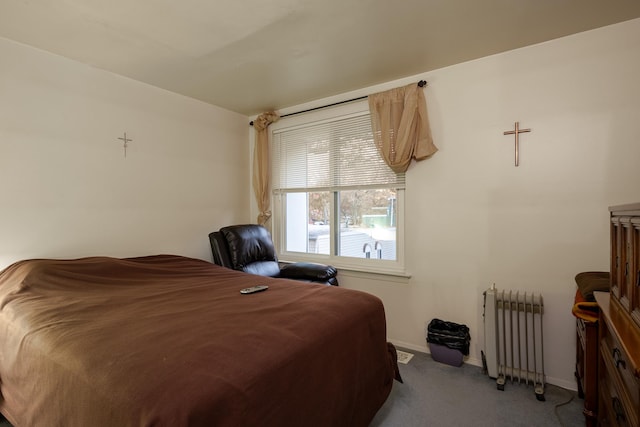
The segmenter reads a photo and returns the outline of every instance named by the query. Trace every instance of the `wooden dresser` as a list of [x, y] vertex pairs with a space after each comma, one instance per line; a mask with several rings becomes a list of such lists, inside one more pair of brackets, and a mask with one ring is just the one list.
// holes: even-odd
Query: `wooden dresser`
[[578, 318], [576, 323], [577, 337], [576, 366], [576, 370], [575, 374], [577, 381], [579, 397], [584, 399], [584, 406], [583, 413], [585, 417], [585, 423], [586, 427], [595, 427], [597, 424], [597, 401], [598, 395], [597, 384], [598, 346], [598, 323]]
[[611, 235], [611, 293], [596, 292], [595, 296], [600, 308], [599, 334], [598, 387], [598, 421], [600, 426], [640, 426], [640, 203], [610, 207], [611, 221], [610, 225]]

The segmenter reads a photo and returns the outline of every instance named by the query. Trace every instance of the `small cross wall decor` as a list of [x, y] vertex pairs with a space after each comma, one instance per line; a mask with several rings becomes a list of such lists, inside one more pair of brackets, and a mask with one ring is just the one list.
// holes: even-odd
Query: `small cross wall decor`
[[519, 122], [515, 122], [514, 129], [509, 131], [504, 131], [504, 135], [515, 135], [515, 167], [519, 166], [519, 134], [522, 133], [531, 132], [531, 129], [520, 129], [519, 126]]
[[123, 141], [124, 157], [126, 158], [127, 149], [129, 142], [132, 142], [132, 139], [128, 138], [126, 132], [124, 133], [124, 137], [120, 137], [117, 139]]

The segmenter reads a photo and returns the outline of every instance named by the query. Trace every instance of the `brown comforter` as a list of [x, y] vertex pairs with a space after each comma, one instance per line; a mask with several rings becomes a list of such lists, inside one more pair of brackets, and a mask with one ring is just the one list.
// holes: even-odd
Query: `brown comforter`
[[[168, 255], [121, 259], [98, 257], [69, 260], [32, 260], [17, 262], [0, 273], [0, 410], [16, 427], [227, 426], [367, 426], [388, 395], [397, 366], [387, 346], [384, 309], [380, 300], [372, 295], [342, 288], [260, 277], [229, 270], [200, 260]], [[258, 284], [269, 284], [268, 291], [242, 296], [239, 289]]]

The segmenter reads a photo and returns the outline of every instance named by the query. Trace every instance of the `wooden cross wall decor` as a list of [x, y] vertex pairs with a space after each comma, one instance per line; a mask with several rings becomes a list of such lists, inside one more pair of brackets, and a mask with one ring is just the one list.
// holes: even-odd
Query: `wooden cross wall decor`
[[519, 122], [515, 122], [515, 129], [510, 131], [504, 131], [504, 135], [511, 135], [511, 134], [515, 135], [515, 167], [519, 166], [519, 134], [522, 133], [531, 132], [531, 129], [520, 129], [519, 126]]
[[128, 138], [127, 139], [126, 131], [124, 134], [124, 137], [119, 137], [118, 139], [122, 141], [123, 141], [124, 157], [126, 158], [127, 147], [129, 142], [132, 142], [132, 139]]

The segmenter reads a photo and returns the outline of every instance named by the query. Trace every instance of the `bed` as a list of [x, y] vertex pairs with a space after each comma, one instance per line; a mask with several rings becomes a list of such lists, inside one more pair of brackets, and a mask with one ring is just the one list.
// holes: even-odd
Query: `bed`
[[[385, 312], [381, 300], [365, 292], [245, 274], [195, 259], [171, 255], [130, 258], [91, 257], [72, 260], [37, 259], [17, 262], [0, 272], [0, 410], [14, 426], [78, 427], [127, 426], [367, 426], [390, 392], [394, 378], [399, 379], [394, 347], [386, 342]], [[270, 286], [265, 292], [243, 295], [239, 290], [259, 284]]]

